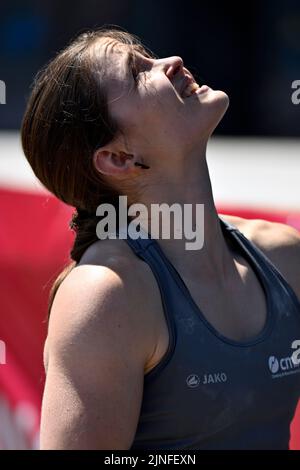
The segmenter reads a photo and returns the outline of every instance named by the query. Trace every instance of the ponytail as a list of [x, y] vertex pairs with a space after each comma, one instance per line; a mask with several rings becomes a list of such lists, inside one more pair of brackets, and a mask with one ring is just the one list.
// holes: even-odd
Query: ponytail
[[98, 240], [96, 232], [96, 226], [100, 218], [96, 216], [96, 215], [85, 210], [76, 209], [72, 217], [70, 224], [70, 228], [76, 232], [76, 236], [73, 247], [70, 253], [72, 259], [77, 263], [78, 263], [86, 249], [93, 243]]

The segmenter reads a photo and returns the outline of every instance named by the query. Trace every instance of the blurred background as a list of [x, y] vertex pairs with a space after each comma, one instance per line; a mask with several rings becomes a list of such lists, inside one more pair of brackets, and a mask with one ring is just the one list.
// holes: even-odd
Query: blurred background
[[[1, 284], [0, 339], [6, 347], [0, 350], [0, 449], [21, 449], [38, 448], [40, 408], [44, 379], [42, 360], [43, 345], [46, 333], [46, 318], [47, 298], [51, 283], [67, 262], [74, 235], [68, 227], [73, 210], [46, 192], [36, 180], [26, 162], [20, 146], [19, 129], [32, 82], [37, 71], [79, 32], [105, 25], [117, 25], [139, 36], [146, 45], [159, 56], [180, 55], [191, 72], [213, 88], [224, 90], [230, 96], [230, 106], [208, 146], [208, 159], [216, 203], [219, 211], [249, 218], [263, 218], [288, 224], [300, 229], [300, 104], [294, 103], [292, 83], [300, 78], [300, 2], [296, 0], [275, 1], [266, 0], [247, 2], [206, 2], [170, 0], [133, 0], [81, 1], [57, 0], [29, 1], [3, 0], [0, 5], [0, 79], [5, 85], [5, 100], [0, 98], [0, 201], [1, 218], [0, 245], [0, 280]], [[292, 423], [291, 448], [300, 448], [300, 410]]]

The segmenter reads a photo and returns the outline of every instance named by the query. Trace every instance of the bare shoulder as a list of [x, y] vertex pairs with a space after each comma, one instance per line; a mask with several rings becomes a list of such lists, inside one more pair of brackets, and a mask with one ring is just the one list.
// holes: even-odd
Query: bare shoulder
[[260, 248], [279, 270], [294, 290], [300, 299], [300, 233], [294, 228], [288, 225], [280, 223], [267, 221], [262, 219], [252, 219], [250, 220], [234, 216], [220, 214], [226, 220], [234, 225], [250, 240]]
[[120, 341], [124, 341], [124, 348], [130, 352], [129, 344], [134, 343], [136, 352], [144, 356], [145, 363], [150, 359], [155, 348], [155, 323], [149, 312], [151, 297], [147, 288], [149, 280], [149, 274], [146, 263], [144, 263], [135, 256], [123, 240], [107, 240], [97, 242], [87, 249], [78, 265], [69, 273], [60, 286], [54, 299], [49, 324], [47, 343], [47, 351], [53, 342], [62, 342], [83, 341], [97, 344], [103, 330], [111, 334], [116, 340], [120, 335]]

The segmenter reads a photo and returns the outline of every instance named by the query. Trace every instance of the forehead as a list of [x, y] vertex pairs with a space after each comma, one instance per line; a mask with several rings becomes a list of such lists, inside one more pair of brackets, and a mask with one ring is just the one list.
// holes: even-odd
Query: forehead
[[123, 78], [127, 73], [127, 63], [128, 55], [134, 46], [129, 44], [125, 44], [113, 38], [102, 38], [95, 46], [95, 52], [97, 58], [104, 67], [104, 74], [107, 76], [116, 78]]

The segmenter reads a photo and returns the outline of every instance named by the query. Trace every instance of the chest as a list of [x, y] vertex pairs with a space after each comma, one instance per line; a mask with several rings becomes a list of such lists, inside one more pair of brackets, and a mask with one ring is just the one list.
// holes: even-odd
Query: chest
[[188, 296], [196, 308], [198, 314], [206, 320], [216, 332], [229, 339], [236, 341], [247, 341], [259, 335], [263, 330], [267, 321], [269, 305], [269, 299], [266, 287], [253, 270], [248, 266], [242, 266], [242, 272], [238, 273], [232, 281], [225, 285], [199, 286], [198, 282], [185, 280], [188, 291]]
[[[225, 286], [219, 286], [215, 284], [200, 286], [198, 279], [181, 278], [187, 289], [185, 293], [186, 301], [194, 306], [196, 318], [190, 320], [193, 325], [196, 320], [204, 320], [218, 334], [235, 341], [246, 341], [259, 335], [265, 328], [267, 321], [269, 305], [269, 299], [264, 285], [250, 266], [244, 262], [233, 281]], [[145, 370], [149, 371], [157, 365], [166, 353], [170, 340], [169, 332], [159, 291], [153, 285], [152, 310], [157, 332], [157, 345], [154, 353]]]

